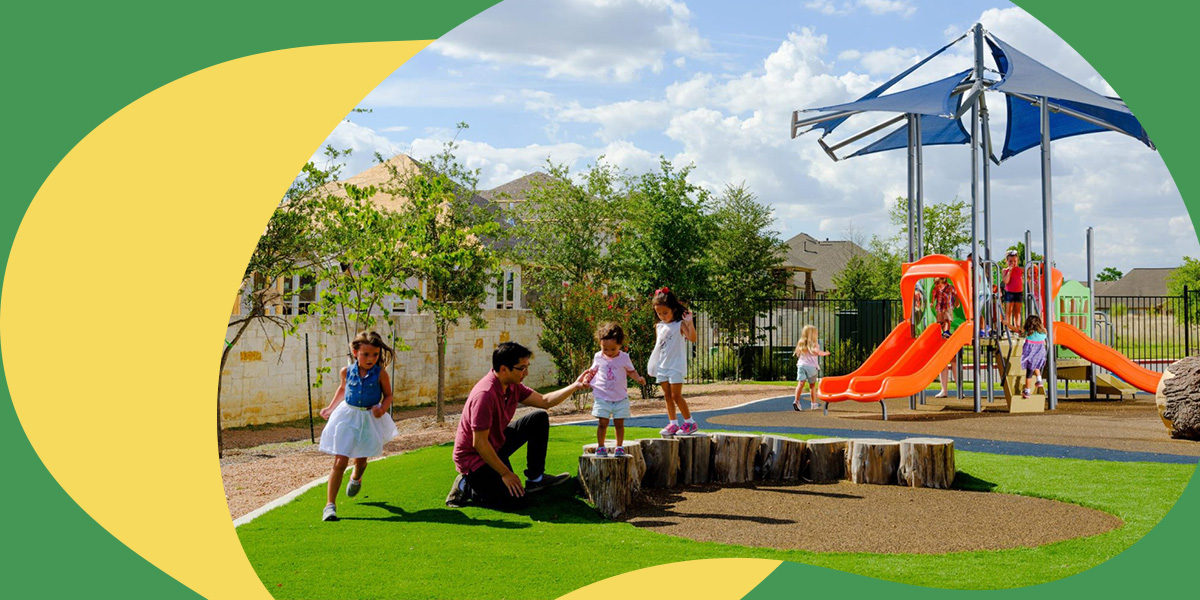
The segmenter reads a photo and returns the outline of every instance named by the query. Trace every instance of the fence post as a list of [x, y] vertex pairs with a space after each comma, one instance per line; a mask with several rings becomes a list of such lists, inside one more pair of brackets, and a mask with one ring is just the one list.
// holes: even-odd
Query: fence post
[[1190, 297], [1188, 285], [1184, 285], [1183, 289], [1184, 319], [1184, 323], [1185, 327], [1184, 331], [1185, 351], [1184, 357], [1190, 356]]

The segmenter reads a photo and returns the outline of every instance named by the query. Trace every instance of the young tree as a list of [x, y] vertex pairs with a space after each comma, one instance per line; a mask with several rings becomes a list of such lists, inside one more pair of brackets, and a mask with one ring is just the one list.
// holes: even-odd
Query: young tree
[[1117, 281], [1123, 277], [1123, 272], [1113, 267], [1106, 267], [1096, 275], [1096, 280], [1106, 282]]
[[[404, 172], [388, 162], [392, 176], [383, 191], [405, 200], [398, 213], [401, 226], [397, 233], [407, 255], [399, 270], [402, 279], [412, 275], [425, 283], [425, 294], [418, 306], [418, 312], [432, 314], [436, 331], [438, 381], [437, 385], [436, 418], [438, 423], [444, 423], [445, 381], [445, 351], [450, 328], [466, 317], [474, 328], [487, 328], [482, 313], [489, 286], [495, 281], [499, 260], [495, 249], [490, 246], [501, 234], [500, 226], [492, 214], [476, 202], [477, 172], [468, 170], [459, 163], [454, 153], [457, 146], [451, 140], [440, 153], [414, 170]], [[459, 124], [460, 131], [467, 126]]]
[[[1190, 294], [1200, 288], [1200, 260], [1184, 256], [1181, 265], [1172, 271], [1166, 280], [1168, 296], [1183, 296], [1185, 286]], [[1176, 311], [1176, 319], [1183, 323], [1195, 323], [1200, 316], [1200, 302], [1189, 301], [1189, 312]]]
[[872, 238], [868, 245], [867, 253], [853, 255], [841, 272], [832, 278], [837, 297], [844, 299], [894, 299], [900, 296], [899, 282], [902, 258], [899, 252], [890, 244], [876, 236]]
[[[939, 254], [954, 256], [964, 247], [969, 247], [971, 240], [970, 206], [964, 201], [957, 199], [948, 203], [925, 205], [924, 255]], [[896, 243], [907, 249], [907, 199], [898, 197], [890, 212], [890, 222], [900, 227]]]
[[759, 203], [744, 183], [737, 186], [727, 185], [715, 204], [715, 209], [711, 216], [713, 232], [707, 251], [709, 282], [707, 313], [735, 340], [748, 340], [754, 321], [762, 312], [763, 300], [780, 296], [786, 287], [787, 274], [782, 269], [788, 247], [771, 228], [774, 221], [770, 207]]

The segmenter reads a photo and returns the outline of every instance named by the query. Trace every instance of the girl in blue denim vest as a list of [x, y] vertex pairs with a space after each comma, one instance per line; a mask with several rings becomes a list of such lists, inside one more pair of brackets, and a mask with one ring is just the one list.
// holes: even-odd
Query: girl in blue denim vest
[[351, 343], [351, 351], [354, 362], [340, 371], [340, 384], [330, 404], [319, 412], [328, 422], [322, 433], [319, 449], [335, 456], [328, 485], [327, 502], [322, 514], [322, 521], [337, 521], [336, 500], [339, 488], [350, 459], [354, 459], [354, 470], [346, 489], [347, 497], [353, 497], [360, 491], [368, 457], [381, 455], [384, 444], [397, 435], [397, 428], [389, 413], [393, 390], [385, 367], [394, 359], [394, 352], [376, 332], [365, 332], [357, 335]]

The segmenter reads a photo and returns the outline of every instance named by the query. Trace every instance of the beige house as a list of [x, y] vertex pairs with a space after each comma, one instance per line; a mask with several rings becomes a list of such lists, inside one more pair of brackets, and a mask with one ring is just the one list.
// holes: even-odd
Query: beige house
[[820, 297], [835, 291], [834, 277], [842, 271], [853, 256], [868, 253], [864, 249], [852, 241], [838, 240], [819, 240], [805, 233], [801, 233], [787, 240], [788, 249], [784, 266], [791, 274], [788, 292], [791, 297]]

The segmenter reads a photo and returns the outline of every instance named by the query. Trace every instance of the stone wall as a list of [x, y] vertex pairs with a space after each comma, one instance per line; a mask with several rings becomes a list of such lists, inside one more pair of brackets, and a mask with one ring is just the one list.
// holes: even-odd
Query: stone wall
[[[309, 375], [316, 384], [319, 367], [329, 367], [321, 387], [312, 389], [313, 415], [329, 403], [337, 387], [339, 369], [348, 363], [345, 331], [339, 327], [332, 335], [313, 323], [305, 323], [296, 335], [283, 339], [276, 328], [251, 326], [233, 349], [222, 373], [221, 390], [222, 423], [225, 428], [305, 419], [309, 415], [305, 360], [305, 333], [308, 337]], [[462, 326], [451, 328], [446, 353], [446, 400], [462, 400], [478, 380], [490, 370], [492, 350], [501, 342], [517, 341], [536, 352], [525, 384], [535, 388], [554, 384], [554, 368], [549, 357], [540, 357], [536, 346], [542, 325], [528, 310], [485, 310], [483, 315], [489, 324], [487, 329], [471, 329], [464, 319]], [[435, 403], [437, 388], [437, 361], [434, 322], [428, 315], [394, 315], [377, 323], [375, 328], [389, 343], [394, 332], [411, 349], [397, 353], [396, 363], [388, 367], [392, 380], [396, 407]], [[226, 338], [231, 340], [235, 332], [230, 329]]]

